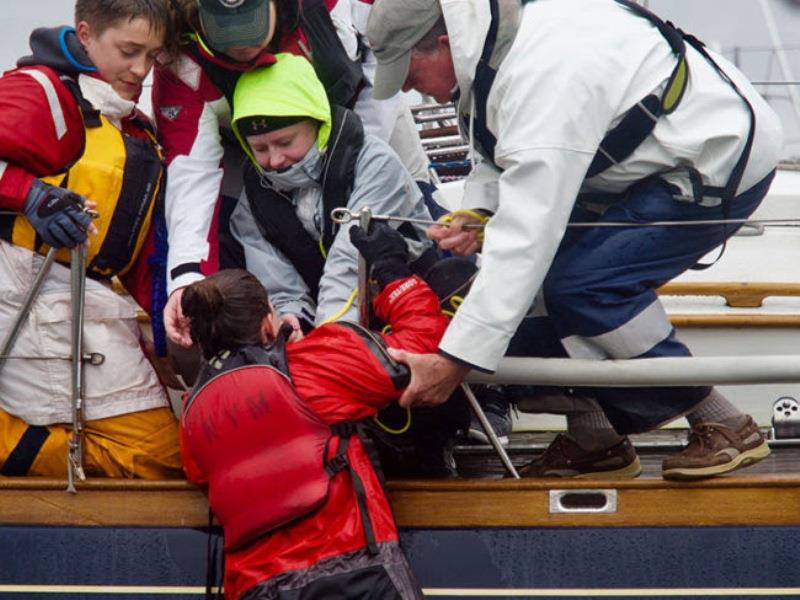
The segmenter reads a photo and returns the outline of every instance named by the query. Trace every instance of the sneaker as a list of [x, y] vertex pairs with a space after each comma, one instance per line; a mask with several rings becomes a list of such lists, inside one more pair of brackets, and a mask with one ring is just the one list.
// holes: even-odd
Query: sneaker
[[770, 451], [767, 441], [752, 418], [748, 416], [743, 426], [736, 430], [719, 423], [699, 423], [692, 427], [687, 446], [680, 452], [663, 460], [662, 467], [663, 478], [681, 480], [705, 478], [723, 474], [753, 464], [768, 456]]
[[582, 479], [605, 478], [624, 479], [637, 477], [641, 472], [640, 460], [627, 436], [609, 448], [591, 452], [583, 449], [568, 435], [559, 433], [543, 454], [519, 471], [521, 477], [558, 477]]
[[[479, 403], [483, 410], [486, 417], [501, 445], [505, 447], [509, 444], [509, 435], [512, 431], [512, 423], [510, 403], [505, 396], [502, 386], [486, 385], [474, 390]], [[470, 422], [467, 432], [467, 437], [473, 441], [485, 444], [490, 444], [489, 439], [476, 415], [472, 412]]]

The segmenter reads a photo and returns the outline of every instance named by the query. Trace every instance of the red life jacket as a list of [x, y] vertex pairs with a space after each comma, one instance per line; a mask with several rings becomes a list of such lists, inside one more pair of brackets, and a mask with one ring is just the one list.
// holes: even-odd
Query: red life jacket
[[[328, 426], [298, 395], [290, 379], [275, 366], [281, 364], [269, 350], [253, 346], [245, 353], [221, 364], [221, 372], [199, 386], [187, 400], [182, 413], [183, 440], [195, 463], [207, 475], [209, 505], [223, 527], [226, 551], [240, 547], [273, 530], [312, 512], [323, 504], [328, 494], [331, 477], [349, 466], [345, 455], [349, 438], [356, 431], [352, 422]], [[362, 519], [370, 550], [376, 549], [369, 515], [364, 509]], [[362, 484], [355, 472], [350, 470], [361, 506], [365, 509]], [[339, 440], [334, 449], [331, 440]]]

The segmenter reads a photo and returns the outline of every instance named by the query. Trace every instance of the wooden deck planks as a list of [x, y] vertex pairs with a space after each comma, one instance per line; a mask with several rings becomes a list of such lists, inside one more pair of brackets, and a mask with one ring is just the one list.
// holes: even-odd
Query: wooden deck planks
[[[626, 481], [615, 481], [467, 479], [450, 481], [397, 481], [389, 483], [389, 491], [398, 524], [402, 527], [584, 527], [765, 525], [800, 525], [800, 474], [761, 475], [743, 474], [694, 483], [672, 483], [653, 476]], [[65, 481], [28, 478], [0, 478], [0, 525], [206, 527], [208, 517], [206, 501], [199, 491], [184, 482], [92, 481], [81, 484], [77, 495], [65, 493]], [[607, 514], [551, 514], [549, 508], [550, 490], [605, 490], [616, 490], [618, 507], [616, 512]]]

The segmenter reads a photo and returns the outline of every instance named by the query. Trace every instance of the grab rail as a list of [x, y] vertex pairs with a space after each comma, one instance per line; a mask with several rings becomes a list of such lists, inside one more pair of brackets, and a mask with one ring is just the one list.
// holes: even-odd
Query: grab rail
[[661, 387], [699, 385], [745, 385], [775, 383], [800, 383], [800, 355], [770, 355], [764, 356], [685, 357], [666, 357], [623, 360], [600, 360], [564, 358], [535, 358], [507, 357], [501, 360], [494, 375], [472, 371], [465, 380], [470, 383], [487, 383], [523, 385], [632, 387], [638, 386]]

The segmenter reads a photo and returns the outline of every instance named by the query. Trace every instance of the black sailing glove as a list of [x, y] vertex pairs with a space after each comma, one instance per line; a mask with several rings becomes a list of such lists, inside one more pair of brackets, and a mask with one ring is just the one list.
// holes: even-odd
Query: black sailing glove
[[381, 289], [394, 280], [405, 278], [411, 276], [411, 271], [408, 265], [408, 248], [405, 240], [401, 234], [384, 223], [376, 222], [371, 224], [368, 234], [364, 229], [357, 225], [350, 228], [349, 232], [351, 241], [371, 266], [371, 276], [376, 279]]
[[35, 178], [24, 207], [25, 216], [45, 243], [54, 248], [72, 248], [87, 239], [87, 229], [91, 222], [91, 216], [82, 210], [84, 202], [83, 197], [66, 189], [47, 184]]

